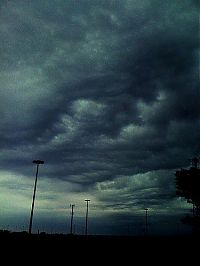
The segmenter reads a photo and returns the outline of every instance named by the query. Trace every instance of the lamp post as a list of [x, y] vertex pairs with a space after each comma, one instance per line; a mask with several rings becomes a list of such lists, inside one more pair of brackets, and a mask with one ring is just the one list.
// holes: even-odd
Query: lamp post
[[85, 235], [87, 235], [88, 231], [88, 204], [89, 206], [88, 202], [91, 200], [87, 199], [85, 200], [87, 204], [86, 207], [86, 220], [85, 231]]
[[148, 232], [148, 208], [143, 209], [145, 210], [145, 233], [147, 236]]
[[44, 161], [40, 160], [33, 160], [33, 163], [37, 165], [36, 170], [36, 176], [35, 181], [33, 194], [32, 205], [30, 218], [29, 229], [29, 234], [31, 234], [32, 228], [33, 211], [34, 209], [35, 196], [36, 192], [37, 181], [38, 175], [39, 166], [40, 164], [44, 164]]
[[71, 219], [70, 230], [70, 234], [73, 234], [73, 223], [74, 209], [75, 205], [73, 204], [69, 206], [72, 208], [71, 213]]

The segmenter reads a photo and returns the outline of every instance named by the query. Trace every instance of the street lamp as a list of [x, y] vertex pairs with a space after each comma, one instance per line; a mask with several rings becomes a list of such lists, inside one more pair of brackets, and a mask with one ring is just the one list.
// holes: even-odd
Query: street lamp
[[145, 216], [145, 230], [146, 236], [148, 233], [148, 221], [147, 216], [148, 218], [148, 214], [147, 211], [148, 213], [148, 208], [146, 208], [144, 209], [146, 213]]
[[44, 161], [40, 160], [33, 160], [33, 163], [37, 165], [36, 170], [36, 175], [34, 188], [33, 195], [32, 205], [30, 218], [29, 229], [29, 234], [31, 234], [32, 228], [33, 211], [34, 209], [35, 196], [36, 192], [37, 181], [38, 175], [39, 166], [40, 164], [44, 164]]
[[87, 204], [86, 207], [87, 205], [86, 210], [86, 222], [85, 231], [85, 235], [87, 235], [88, 231], [88, 202], [91, 200], [87, 199], [85, 200]]
[[71, 218], [70, 231], [71, 236], [73, 233], [73, 223], [74, 209], [75, 205], [73, 204], [69, 206], [72, 208], [71, 213]]

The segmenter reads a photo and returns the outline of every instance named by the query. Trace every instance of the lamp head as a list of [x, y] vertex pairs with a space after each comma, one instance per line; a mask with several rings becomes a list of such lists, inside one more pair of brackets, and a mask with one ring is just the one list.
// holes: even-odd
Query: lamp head
[[44, 161], [42, 160], [33, 160], [33, 163], [38, 164], [44, 164]]

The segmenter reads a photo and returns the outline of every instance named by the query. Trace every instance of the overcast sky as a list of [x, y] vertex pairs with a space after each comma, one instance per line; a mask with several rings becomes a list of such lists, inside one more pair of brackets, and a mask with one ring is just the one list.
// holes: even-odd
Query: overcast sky
[[187, 212], [190, 207], [183, 199], [176, 198], [174, 171], [182, 167], [189, 167], [188, 159], [200, 154], [200, 145], [199, 34], [199, 14], [198, 1], [192, 0], [63, 0], [0, 0], [0, 186], [0, 227], [27, 229], [29, 220], [36, 166], [31, 163], [35, 159], [45, 160], [45, 165], [40, 165], [33, 225], [34, 229], [69, 232], [70, 204], [75, 204], [75, 220], [77, 232], [83, 232], [86, 204], [84, 200], [90, 198], [90, 228], [92, 233], [103, 233], [140, 232], [144, 221], [144, 208], [148, 207], [154, 227], [158, 218], [169, 224], [172, 219], [162, 217], [175, 217]]

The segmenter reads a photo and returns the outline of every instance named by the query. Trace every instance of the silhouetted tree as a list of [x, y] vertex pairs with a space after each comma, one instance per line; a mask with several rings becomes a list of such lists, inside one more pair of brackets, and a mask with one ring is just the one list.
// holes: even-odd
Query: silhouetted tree
[[198, 167], [199, 160], [196, 158], [192, 158], [194, 159], [191, 159], [192, 166], [188, 169], [183, 169], [176, 171], [175, 175], [176, 177], [176, 194], [179, 196], [184, 197], [187, 201], [187, 202], [192, 204], [193, 206], [192, 212], [193, 214], [192, 216], [188, 215], [184, 218], [181, 220], [185, 223], [193, 225], [200, 225], [200, 170]]

